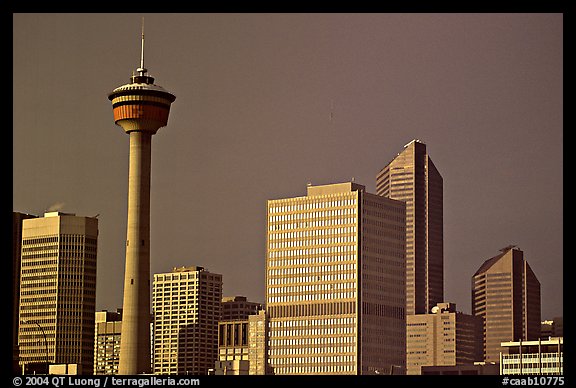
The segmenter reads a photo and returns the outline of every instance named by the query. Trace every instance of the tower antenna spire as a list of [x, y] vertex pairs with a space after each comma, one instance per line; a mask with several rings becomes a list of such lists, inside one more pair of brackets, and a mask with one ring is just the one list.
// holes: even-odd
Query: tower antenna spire
[[144, 17], [142, 17], [142, 21], [141, 42], [141, 55], [140, 66], [141, 67], [136, 70], [142, 75], [147, 72], [147, 70], [144, 66], [144, 39], [145, 41], [144, 32]]

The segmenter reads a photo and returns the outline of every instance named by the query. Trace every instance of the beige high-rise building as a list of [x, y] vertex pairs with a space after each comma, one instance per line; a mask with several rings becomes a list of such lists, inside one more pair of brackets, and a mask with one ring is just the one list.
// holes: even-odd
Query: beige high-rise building
[[405, 366], [405, 203], [365, 192], [365, 187], [354, 182], [308, 187], [306, 196], [267, 201], [266, 308], [269, 315], [269, 365], [273, 374], [385, 374], [396, 368], [401, 371]]
[[120, 350], [120, 343], [122, 323], [121, 318], [121, 310], [115, 312], [105, 311], [96, 312], [95, 325], [94, 365], [94, 375], [118, 374]]
[[38, 216], [19, 212], [13, 212], [13, 219], [12, 230], [13, 234], [12, 265], [12, 275], [11, 279], [12, 285], [12, 341], [12, 370], [14, 374], [20, 373], [19, 360], [18, 332], [19, 322], [19, 308], [20, 286], [21, 255], [22, 251], [21, 247], [22, 241], [22, 224], [24, 219], [36, 218]]
[[154, 274], [153, 291], [152, 297], [154, 322], [154, 374], [189, 374], [206, 375], [218, 358], [218, 324], [221, 313], [222, 285], [222, 275], [209, 272], [201, 266], [174, 268], [172, 272], [158, 274]]
[[425, 144], [418, 140], [413, 140], [404, 146], [404, 150], [400, 153], [377, 174], [377, 194], [406, 202], [406, 264], [407, 314], [427, 314], [436, 304], [444, 301], [443, 286], [443, 179], [428, 155]]
[[88, 374], [93, 372], [94, 344], [94, 333], [98, 223], [96, 218], [82, 217], [60, 212], [47, 212], [44, 217], [24, 220], [22, 225], [22, 245], [20, 287], [19, 324], [20, 365], [33, 363], [66, 364], [79, 364], [84, 372]]
[[454, 303], [440, 303], [432, 308], [432, 314], [407, 315], [407, 375], [420, 375], [423, 366], [443, 366], [472, 365], [476, 362], [480, 362], [483, 358], [482, 349], [482, 320], [478, 317], [458, 312]]
[[500, 362], [501, 342], [535, 340], [540, 339], [541, 319], [541, 307], [540, 284], [528, 263], [524, 258], [523, 252], [514, 245], [511, 245], [502, 249], [500, 254], [485, 261], [472, 277], [472, 314], [481, 317], [483, 321], [484, 357], [486, 362]]

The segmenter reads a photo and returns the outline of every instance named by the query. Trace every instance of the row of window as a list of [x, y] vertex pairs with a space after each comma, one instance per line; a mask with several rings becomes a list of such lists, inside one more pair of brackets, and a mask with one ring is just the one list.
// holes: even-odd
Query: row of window
[[356, 282], [338, 282], [340, 283], [324, 284], [310, 284], [294, 286], [274, 287], [268, 288], [268, 294], [289, 294], [306, 292], [311, 293], [331, 292], [335, 290], [341, 290], [345, 292], [356, 289]]
[[270, 272], [275, 271], [282, 271], [280, 270], [271, 270], [269, 272], [268, 285], [286, 285], [290, 284], [297, 285], [300, 283], [307, 283], [328, 282], [337, 281], [356, 280], [356, 273], [352, 271], [340, 272], [324, 273], [320, 273], [316, 275], [312, 276], [308, 276], [288, 277], [283, 276], [281, 272], [275, 272], [275, 274], [270, 274]]
[[[286, 249], [272, 250], [268, 251], [268, 265], [271, 266], [293, 265], [293, 259], [305, 259], [311, 260], [318, 259], [323, 259], [326, 261], [335, 261], [334, 259], [340, 256], [346, 256], [349, 258], [340, 260], [354, 260], [356, 256], [357, 244], [350, 244], [348, 245], [340, 245], [334, 246], [299, 249]], [[328, 254], [331, 257], [323, 257]], [[280, 260], [272, 260], [274, 259], [282, 259]], [[286, 259], [292, 259], [289, 261]]]
[[356, 224], [356, 220], [355, 216], [339, 217], [335, 216], [330, 218], [324, 219], [319, 219], [309, 220], [305, 222], [295, 222], [291, 219], [283, 220], [278, 219], [270, 222], [268, 226], [268, 231], [285, 230], [311, 228], [317, 227], [321, 227], [348, 226]]
[[[269, 205], [268, 209], [269, 213], [274, 213], [302, 211], [314, 209], [332, 208], [337, 207], [356, 206], [357, 202], [355, 198], [349, 198], [345, 199], [340, 199], [329, 201], [318, 199], [317, 200], [311, 199], [304, 201], [295, 202], [288, 199], [288, 200], [269, 201]], [[337, 196], [341, 198], [341, 194]]]
[[337, 299], [348, 299], [356, 297], [356, 291], [351, 291], [347, 292], [341, 292], [321, 293], [298, 295], [284, 295], [276, 297], [273, 296], [269, 298], [270, 303], [299, 302], [304, 301], [326, 300]]

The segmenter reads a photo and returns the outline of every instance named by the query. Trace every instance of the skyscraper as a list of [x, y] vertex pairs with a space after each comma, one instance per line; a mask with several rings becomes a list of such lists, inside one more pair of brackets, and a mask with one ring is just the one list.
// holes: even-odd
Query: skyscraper
[[395, 367], [405, 368], [405, 203], [365, 192], [364, 186], [349, 182], [322, 186], [307, 186], [307, 196], [267, 201], [266, 309], [269, 316], [269, 361], [272, 374], [370, 374], [387, 373]]
[[60, 212], [48, 212], [41, 218], [23, 220], [19, 321], [20, 364], [38, 363], [79, 364], [83, 374], [91, 374], [93, 370], [95, 302], [96, 296], [96, 277], [98, 222], [96, 218], [82, 217]]
[[430, 314], [407, 315], [407, 374], [414, 375], [421, 375], [421, 368], [425, 366], [444, 366], [471, 365], [483, 359], [482, 348], [482, 322], [479, 317], [458, 312], [454, 303], [441, 303], [433, 307]]
[[485, 261], [472, 277], [472, 314], [479, 316], [483, 319], [484, 358], [486, 362], [499, 362], [499, 356], [502, 342], [536, 340], [540, 337], [541, 315], [540, 284], [524, 257], [521, 250], [512, 245], [502, 249], [500, 254]]
[[153, 293], [154, 339], [154, 373], [161, 374], [197, 374], [204, 375], [208, 373], [208, 369], [213, 368], [218, 356], [218, 323], [221, 313], [222, 283], [222, 275], [209, 272], [202, 267], [190, 267], [174, 268], [172, 272], [159, 274], [154, 274]]
[[121, 348], [119, 374], [130, 374], [149, 373], [151, 369], [150, 354], [150, 186], [151, 160], [151, 139], [160, 127], [166, 127], [171, 104], [176, 97], [159, 86], [154, 84], [154, 78], [148, 75], [144, 63], [144, 31], [142, 25], [142, 42], [141, 61], [137, 73], [130, 78], [130, 83], [114, 89], [108, 96], [112, 103], [115, 123], [123, 128], [130, 138], [128, 211], [123, 309], [123, 332], [121, 338]]
[[19, 373], [19, 351], [18, 338], [19, 316], [20, 281], [21, 260], [22, 246], [22, 224], [24, 219], [36, 218], [38, 216], [19, 212], [13, 212], [13, 222], [12, 226], [13, 236], [12, 261], [12, 275], [11, 273], [12, 290], [12, 367], [13, 373]]
[[378, 173], [376, 181], [378, 195], [406, 202], [406, 287], [407, 291], [406, 302], [406, 314], [423, 314], [430, 313], [431, 308], [444, 301], [443, 286], [443, 179], [427, 153], [426, 145], [418, 140], [413, 140], [404, 146], [404, 150], [400, 153]]

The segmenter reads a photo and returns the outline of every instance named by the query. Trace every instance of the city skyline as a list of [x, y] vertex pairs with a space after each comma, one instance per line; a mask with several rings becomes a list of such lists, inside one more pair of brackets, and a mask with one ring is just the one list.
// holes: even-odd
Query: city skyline
[[[266, 200], [305, 195], [302, 188], [308, 182], [318, 185], [354, 180], [375, 193], [375, 174], [413, 138], [422, 140], [444, 179], [444, 300], [455, 302], [461, 311], [470, 313], [470, 276], [487, 257], [504, 246], [517, 243], [542, 283], [542, 320], [562, 315], [562, 14], [326, 14], [301, 15], [285, 14], [146, 14], [146, 61], [152, 75], [179, 97], [179, 105], [174, 107], [167, 132], [156, 135], [152, 178], [151, 274], [165, 272], [174, 267], [200, 265], [224, 275], [224, 295], [246, 295], [250, 300], [264, 302], [266, 227]], [[119, 14], [14, 14], [13, 211], [42, 215], [45, 210], [60, 210], [84, 216], [99, 215], [97, 310], [122, 308], [122, 282], [124, 270], [128, 153], [112, 117], [106, 94], [125, 81], [126, 72], [138, 66], [141, 15]], [[69, 99], [69, 89], [83, 89], [83, 98]], [[98, 74], [98, 83], [88, 75]]]

